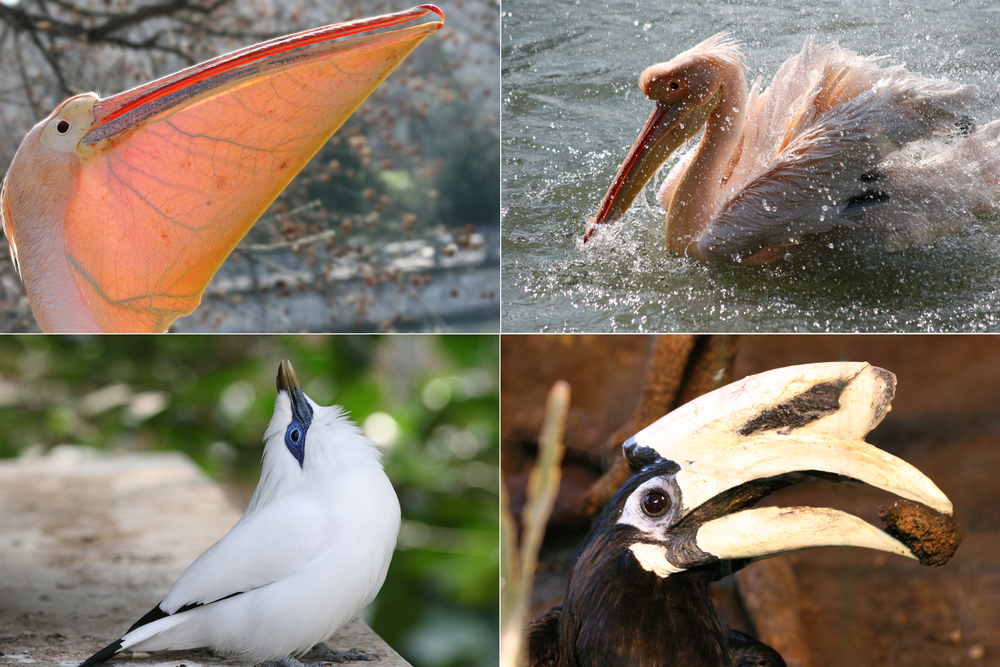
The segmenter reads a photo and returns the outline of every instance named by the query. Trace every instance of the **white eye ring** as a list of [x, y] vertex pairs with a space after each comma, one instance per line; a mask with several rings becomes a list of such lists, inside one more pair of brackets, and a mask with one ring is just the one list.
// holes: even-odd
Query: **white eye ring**
[[[645, 482], [632, 492], [626, 501], [617, 524], [631, 525], [650, 537], [655, 537], [665, 535], [673, 521], [674, 516], [680, 504], [673, 486], [668, 477], [656, 477]], [[655, 495], [660, 499], [654, 504], [653, 511], [650, 511], [648, 500]]]

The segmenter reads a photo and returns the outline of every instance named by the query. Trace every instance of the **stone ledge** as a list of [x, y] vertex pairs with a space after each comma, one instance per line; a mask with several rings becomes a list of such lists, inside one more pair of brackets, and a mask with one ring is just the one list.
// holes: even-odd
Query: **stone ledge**
[[[205, 476], [185, 455], [174, 452], [106, 454], [79, 447], [59, 446], [45, 456], [31, 456], [0, 463], [0, 665], [74, 665], [107, 645], [160, 600], [187, 565], [231, 528], [242, 515], [219, 486]], [[332, 647], [343, 650], [355, 647], [380, 655], [379, 667], [402, 667], [408, 664], [359, 619], [328, 640]], [[206, 650], [125, 654], [110, 663], [119, 666], [239, 665], [244, 663], [216, 657]]]

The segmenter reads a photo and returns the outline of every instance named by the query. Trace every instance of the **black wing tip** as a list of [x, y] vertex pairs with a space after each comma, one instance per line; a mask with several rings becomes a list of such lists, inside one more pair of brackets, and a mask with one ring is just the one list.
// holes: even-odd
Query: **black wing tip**
[[[78, 666], [81, 667], [87, 667], [105, 662], [118, 653], [122, 647], [123, 638], [122, 637], [89, 658]], [[126, 634], [142, 626], [165, 617], [170, 616], [157, 605], [130, 627]]]
[[975, 120], [971, 117], [966, 115], [962, 115], [959, 120], [955, 122], [955, 126], [959, 129], [959, 133], [963, 136], [967, 136], [973, 134], [977, 129]]
[[127, 634], [142, 626], [170, 615], [167, 612], [163, 611], [159, 604], [148, 612], [131, 626], [126, 633]]
[[119, 639], [102, 649], [88, 659], [81, 663], [79, 667], [87, 667], [105, 662], [118, 653], [122, 647], [122, 639]]
[[[105, 662], [121, 650], [123, 638], [109, 645], [79, 665], [79, 667], [87, 667]], [[130, 627], [126, 635], [140, 627], [171, 615], [163, 610], [158, 604]], [[201, 602], [185, 605], [173, 613], [182, 613], [206, 604]], [[240, 591], [213, 601], [214, 602], [227, 599], [241, 594], [246, 591]]]

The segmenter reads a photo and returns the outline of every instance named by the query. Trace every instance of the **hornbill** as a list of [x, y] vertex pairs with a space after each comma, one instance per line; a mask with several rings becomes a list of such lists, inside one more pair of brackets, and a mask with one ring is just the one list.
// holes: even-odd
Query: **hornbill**
[[[864, 438], [888, 412], [896, 384], [893, 374], [863, 362], [798, 365], [748, 377], [685, 404], [625, 441], [623, 449], [633, 474], [609, 501], [592, 528], [574, 568], [563, 604], [530, 624], [528, 642], [530, 666], [580, 667], [626, 665], [692, 667], [784, 667], [778, 652], [747, 635], [724, 628], [708, 595], [709, 583], [762, 558], [811, 547], [842, 545], [883, 550], [935, 565], [946, 563], [959, 543], [949, 498], [913, 466], [864, 442]], [[887, 533], [850, 514], [824, 507], [750, 508], [767, 494], [813, 476], [857, 480], [904, 498], [881, 514]]]

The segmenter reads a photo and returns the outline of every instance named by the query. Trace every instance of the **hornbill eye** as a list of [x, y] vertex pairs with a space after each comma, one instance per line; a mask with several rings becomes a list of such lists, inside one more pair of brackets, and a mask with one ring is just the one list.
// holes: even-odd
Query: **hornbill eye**
[[666, 513], [670, 506], [669, 498], [660, 489], [652, 489], [646, 493], [641, 502], [642, 509], [645, 514], [653, 519], [661, 516]]

